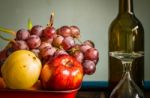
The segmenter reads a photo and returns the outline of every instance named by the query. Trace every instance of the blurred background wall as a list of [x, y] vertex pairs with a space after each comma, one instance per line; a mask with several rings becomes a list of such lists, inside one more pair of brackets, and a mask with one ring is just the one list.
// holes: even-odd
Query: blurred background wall
[[[84, 80], [87, 81], [107, 81], [108, 79], [108, 29], [111, 22], [116, 16], [118, 12], [118, 1], [120, 0], [0, 0], [0, 27], [3, 27], [11, 29], [15, 31], [21, 28], [27, 28], [27, 21], [30, 17], [31, 21], [32, 19], [33, 25], [39, 24], [45, 27], [48, 22], [50, 15], [50, 14], [53, 10], [55, 13], [55, 17], [54, 26], [57, 28], [64, 25], [78, 25], [81, 31], [81, 40], [85, 41], [83, 40], [89, 39], [93, 40], [100, 53], [100, 58], [99, 62], [97, 66], [97, 70], [95, 74], [91, 76], [85, 76]], [[135, 13], [138, 18], [142, 23], [144, 27], [145, 33], [145, 80], [150, 80], [150, 26], [150, 21], [149, 23], [150, 14], [148, 10], [150, 9], [150, 0], [134, 0], [134, 9]], [[6, 42], [0, 39], [0, 49], [2, 49], [6, 44]], [[10, 37], [12, 36], [5, 35], [4, 36]]]

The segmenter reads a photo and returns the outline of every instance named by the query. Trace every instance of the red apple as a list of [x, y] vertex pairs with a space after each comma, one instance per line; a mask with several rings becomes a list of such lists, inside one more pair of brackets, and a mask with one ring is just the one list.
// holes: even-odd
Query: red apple
[[83, 76], [83, 69], [81, 63], [76, 60], [76, 59], [71, 56], [67, 55], [60, 55], [56, 57], [50, 61], [49, 61], [44, 65], [42, 70], [41, 73], [41, 77], [40, 77], [42, 85], [45, 89], [52, 90], [68, 90], [75, 89], [79, 88], [82, 82]]

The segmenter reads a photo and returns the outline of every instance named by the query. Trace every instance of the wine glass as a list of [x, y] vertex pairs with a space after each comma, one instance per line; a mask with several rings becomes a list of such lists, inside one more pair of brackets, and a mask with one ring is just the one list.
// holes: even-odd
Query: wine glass
[[137, 52], [133, 52], [117, 51], [112, 51], [114, 52], [110, 52], [109, 55], [119, 60], [121, 60], [121, 62], [123, 66], [123, 73], [122, 78], [117, 85], [113, 90], [111, 93], [109, 98], [144, 98], [144, 95], [142, 91], [136, 84], [133, 80], [131, 75], [130, 74], [132, 66], [133, 59], [134, 61], [136, 58], [140, 58], [140, 57], [144, 56], [144, 52], [141, 51]]

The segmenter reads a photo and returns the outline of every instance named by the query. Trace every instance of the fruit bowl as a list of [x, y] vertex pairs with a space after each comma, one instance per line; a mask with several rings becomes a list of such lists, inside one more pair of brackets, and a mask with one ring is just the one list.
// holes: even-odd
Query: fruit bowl
[[[28, 22], [28, 29], [19, 29], [18, 31], [14, 31], [4, 28], [0, 28], [0, 32], [2, 32], [13, 35], [14, 39], [3, 37], [5, 36], [0, 35], [0, 38], [9, 42], [4, 49], [0, 51], [0, 79], [2, 80], [2, 84], [0, 80], [0, 98], [8, 98], [13, 96], [16, 98], [34, 98], [32, 97], [41, 98], [75, 98], [76, 94], [80, 87], [82, 83], [84, 75], [93, 75], [96, 70], [96, 66], [99, 60], [99, 52], [96, 48], [93, 41], [89, 40], [81, 41], [80, 38], [80, 30], [77, 26], [73, 25], [69, 26], [65, 25], [59, 28], [55, 29], [53, 25], [53, 21], [54, 13], [52, 13], [50, 17], [49, 23], [47, 26], [35, 25], [32, 27], [31, 21]], [[37, 84], [34, 89], [34, 84], [38, 83], [38, 79], [40, 82], [40, 88]]]
[[9, 98], [13, 96], [15, 98], [76, 98], [76, 95], [79, 89], [70, 90], [60, 91], [53, 91], [39, 90], [19, 90], [5, 89], [0, 89], [0, 98]]
[[15, 98], [35, 98], [33, 97], [38, 98], [76, 98], [76, 95], [78, 91], [80, 88], [80, 87], [76, 89], [68, 90], [60, 90], [62, 91], [54, 90], [56, 91], [52, 90], [47, 90], [42, 88], [40, 81], [39, 81], [32, 87], [28, 89], [11, 89], [7, 88], [2, 78], [0, 76], [0, 98], [9, 98], [13, 96]]

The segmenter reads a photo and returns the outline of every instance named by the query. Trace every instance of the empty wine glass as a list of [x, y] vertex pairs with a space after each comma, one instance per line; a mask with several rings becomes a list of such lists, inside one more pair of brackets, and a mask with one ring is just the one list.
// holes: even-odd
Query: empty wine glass
[[114, 52], [110, 52], [109, 55], [119, 60], [121, 60], [121, 62], [123, 66], [123, 73], [122, 78], [115, 88], [113, 90], [111, 93], [109, 98], [144, 98], [144, 95], [142, 91], [136, 84], [133, 80], [132, 77], [132, 75], [130, 75], [131, 70], [132, 71], [131, 67], [132, 69], [132, 63], [134, 59], [135, 61], [135, 59], [143, 56], [144, 54], [145, 53], [141, 51], [137, 52], [131, 52], [127, 53], [129, 52], [119, 51], [112, 51]]

